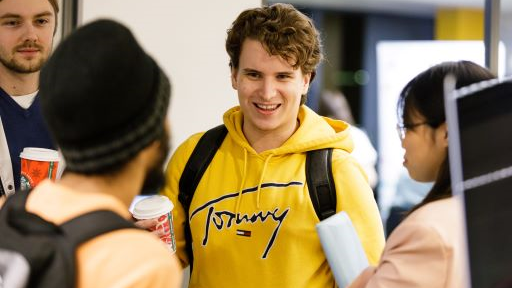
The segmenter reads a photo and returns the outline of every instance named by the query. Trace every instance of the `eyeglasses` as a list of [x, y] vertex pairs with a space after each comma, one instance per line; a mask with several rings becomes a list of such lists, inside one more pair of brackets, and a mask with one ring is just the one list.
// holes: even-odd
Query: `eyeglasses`
[[399, 124], [398, 123], [396, 127], [399, 138], [402, 142], [404, 140], [406, 133], [408, 129], [413, 129], [416, 127], [418, 127], [424, 125], [429, 125], [429, 123], [427, 122], [423, 122], [419, 123], [409, 124], [407, 123]]

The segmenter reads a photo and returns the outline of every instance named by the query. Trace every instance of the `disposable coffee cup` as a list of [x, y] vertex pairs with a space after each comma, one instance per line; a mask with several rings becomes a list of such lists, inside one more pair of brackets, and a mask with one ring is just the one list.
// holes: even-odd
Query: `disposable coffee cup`
[[158, 223], [156, 226], [150, 228], [151, 231], [160, 230], [160, 239], [166, 244], [168, 249], [173, 253], [176, 252], [176, 245], [173, 224], [172, 212], [174, 205], [166, 196], [159, 195], [155, 195], [146, 198], [134, 204], [132, 215], [136, 220], [157, 219]]
[[25, 147], [20, 155], [21, 161], [20, 189], [24, 190], [33, 188], [44, 179], [50, 179], [54, 180], [56, 179], [59, 162], [59, 156], [58, 151], [50, 149], [29, 147]]

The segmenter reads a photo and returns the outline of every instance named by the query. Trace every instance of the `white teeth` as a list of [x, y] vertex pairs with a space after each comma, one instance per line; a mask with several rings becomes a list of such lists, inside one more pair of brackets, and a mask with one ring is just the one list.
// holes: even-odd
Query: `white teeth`
[[266, 104], [256, 104], [257, 107], [264, 110], [273, 110], [277, 109], [278, 105], [279, 104], [270, 104], [264, 105]]

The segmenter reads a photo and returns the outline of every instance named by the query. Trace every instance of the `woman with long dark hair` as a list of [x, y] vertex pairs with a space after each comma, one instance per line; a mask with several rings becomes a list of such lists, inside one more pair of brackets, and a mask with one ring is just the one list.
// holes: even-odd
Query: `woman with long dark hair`
[[456, 78], [458, 88], [495, 77], [490, 71], [470, 61], [460, 61], [458, 62], [445, 62], [434, 66], [419, 74], [406, 85], [402, 91], [398, 103], [398, 114], [399, 122], [397, 129], [405, 152], [403, 164], [407, 169], [411, 178], [420, 182], [435, 182], [432, 188], [423, 201], [414, 207], [403, 221], [390, 235], [378, 266], [368, 268], [348, 287], [391, 287], [395, 288], [406, 287], [427, 287], [431, 288], [442, 287], [464, 287], [464, 236], [462, 232], [463, 218], [459, 200], [452, 196], [448, 157], [448, 133], [444, 107], [443, 83], [446, 76], [452, 73]]

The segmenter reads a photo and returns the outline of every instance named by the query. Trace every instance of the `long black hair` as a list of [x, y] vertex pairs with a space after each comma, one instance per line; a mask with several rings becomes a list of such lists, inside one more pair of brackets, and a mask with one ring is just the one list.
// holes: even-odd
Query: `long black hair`
[[[452, 74], [456, 79], [456, 88], [460, 88], [474, 83], [495, 78], [495, 76], [487, 69], [469, 61], [459, 61], [455, 62], [445, 62], [431, 67], [418, 75], [414, 78], [405, 86], [400, 94], [397, 109], [399, 121], [403, 124], [412, 123], [412, 116], [422, 116], [429, 127], [437, 128], [446, 122], [444, 103], [444, 80], [447, 75]], [[436, 181], [428, 194], [421, 202], [411, 209], [409, 213], [417, 209], [430, 202], [449, 197], [452, 195], [448, 156], [447, 152], [446, 157], [438, 171]]]

